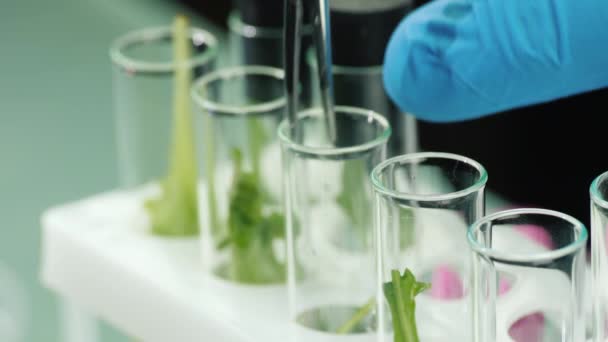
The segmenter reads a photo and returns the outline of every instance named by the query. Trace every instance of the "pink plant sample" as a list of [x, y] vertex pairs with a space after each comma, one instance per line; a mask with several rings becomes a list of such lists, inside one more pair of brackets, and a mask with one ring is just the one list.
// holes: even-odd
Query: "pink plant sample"
[[530, 225], [521, 225], [516, 227], [515, 229], [527, 237], [531, 240], [548, 249], [551, 250], [555, 248], [555, 246], [551, 237], [551, 236], [543, 227], [529, 224]]
[[431, 297], [436, 299], [447, 300], [458, 299], [464, 297], [464, 291], [462, 281], [458, 273], [449, 265], [440, 265], [433, 270], [432, 281], [432, 286], [430, 292]]

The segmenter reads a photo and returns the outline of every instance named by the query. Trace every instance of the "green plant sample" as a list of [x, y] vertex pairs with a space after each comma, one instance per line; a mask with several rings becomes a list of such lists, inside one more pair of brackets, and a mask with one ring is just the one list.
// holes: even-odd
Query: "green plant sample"
[[392, 318], [394, 334], [394, 342], [419, 342], [419, 339], [416, 325], [415, 314], [416, 305], [415, 301], [415, 297], [419, 294], [430, 288], [430, 284], [426, 283], [418, 282], [412, 272], [407, 268], [402, 275], [396, 270], [391, 270], [391, 281], [383, 284], [383, 291], [390, 308]]
[[[383, 293], [389, 305], [392, 319], [394, 335], [394, 342], [419, 342], [419, 339], [416, 325], [415, 314], [416, 305], [415, 300], [416, 296], [430, 288], [431, 284], [418, 282], [412, 272], [407, 268], [402, 275], [396, 270], [391, 270], [391, 281], [387, 282], [383, 284]], [[376, 301], [372, 299], [358, 310], [355, 314], [336, 331], [337, 334], [349, 334], [371, 313], [376, 305]]]
[[145, 204], [150, 220], [152, 233], [165, 236], [190, 236], [198, 234], [199, 229], [198, 221], [196, 180], [197, 175], [195, 160], [192, 111], [190, 101], [190, 86], [192, 79], [191, 67], [187, 64], [191, 56], [191, 43], [189, 37], [189, 22], [185, 16], [179, 15], [175, 19], [173, 26], [173, 38], [174, 60], [176, 66], [174, 76], [173, 125], [173, 138], [170, 157], [168, 174], [166, 178], [160, 182], [161, 190], [160, 197], [148, 200]]
[[235, 148], [232, 152], [234, 167], [234, 176], [230, 194], [228, 224], [228, 237], [220, 244], [220, 248], [231, 248], [231, 259], [228, 265], [228, 275], [230, 279], [239, 282], [253, 284], [278, 283], [285, 281], [285, 266], [276, 258], [273, 247], [274, 239], [285, 239], [284, 216], [278, 213], [272, 213], [268, 215], [263, 214], [264, 193], [261, 188], [257, 172], [243, 172], [241, 152]]

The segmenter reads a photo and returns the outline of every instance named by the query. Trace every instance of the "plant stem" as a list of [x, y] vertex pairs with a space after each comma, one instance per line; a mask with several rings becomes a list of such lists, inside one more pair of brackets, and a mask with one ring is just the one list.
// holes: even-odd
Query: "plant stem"
[[203, 127], [206, 152], [205, 154], [206, 158], [205, 162], [207, 182], [206, 186], [208, 201], [209, 214], [210, 230], [214, 238], [221, 237], [222, 227], [219, 222], [217, 204], [217, 198], [215, 194], [215, 154], [213, 140], [214, 140], [212, 128], [209, 126], [213, 124], [211, 118], [207, 115], [203, 115], [204, 119]]
[[174, 60], [176, 65], [174, 75], [173, 114], [173, 126], [167, 177], [160, 182], [161, 192], [160, 197], [148, 199], [144, 204], [150, 219], [152, 233], [165, 236], [189, 236], [198, 234], [199, 229], [198, 225], [197, 184], [197, 169], [196, 169], [192, 112], [189, 94], [192, 75], [191, 69], [188, 63], [192, 54], [189, 36], [189, 22], [185, 16], [179, 15], [175, 19], [173, 26], [173, 38]]
[[266, 139], [263, 125], [260, 118], [252, 117], [247, 119], [248, 132], [249, 140], [249, 145], [251, 156], [253, 172], [259, 180], [261, 174], [261, 168], [260, 163], [263, 146]]
[[[411, 274], [407, 269], [403, 276], [412, 276], [403, 280], [398, 270], [392, 270], [391, 273], [393, 292], [395, 297], [393, 317], [393, 321], [395, 336], [395, 342], [419, 342], [415, 317], [415, 304], [414, 297], [419, 293], [425, 290], [428, 286], [421, 283], [417, 283]], [[408, 278], [411, 282], [407, 280]]]
[[[417, 339], [412, 335], [412, 331], [406, 319], [407, 316], [403, 294], [401, 286], [401, 279], [400, 274], [398, 270], [392, 270], [391, 274], [394, 291], [396, 299], [396, 305], [398, 313], [397, 317], [400, 328], [402, 333], [405, 338], [405, 341], [417, 341]], [[393, 321], [395, 318], [393, 316]]]
[[[200, 125], [203, 131], [203, 137], [202, 137], [205, 150], [204, 157], [205, 155], [205, 168], [206, 186], [209, 215], [210, 232], [214, 239], [219, 239], [223, 238], [222, 233], [227, 234], [220, 223], [217, 205], [217, 198], [215, 194], [215, 188], [216, 184], [215, 179], [215, 148], [214, 125], [213, 114], [208, 111], [201, 116], [202, 122]], [[204, 96], [208, 95], [202, 94]]]
[[351, 318], [341, 326], [337, 329], [336, 334], [347, 334], [351, 332], [363, 319], [365, 319], [373, 309], [376, 303], [374, 298], [372, 298], [362, 307], [354, 314], [352, 318]]

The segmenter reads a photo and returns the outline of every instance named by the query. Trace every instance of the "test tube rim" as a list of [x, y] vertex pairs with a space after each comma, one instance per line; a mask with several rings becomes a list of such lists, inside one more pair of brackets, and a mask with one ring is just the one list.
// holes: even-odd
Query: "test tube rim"
[[[465, 197], [484, 188], [488, 179], [488, 175], [486, 169], [478, 162], [470, 158], [457, 154], [442, 152], [420, 152], [418, 153], [413, 153], [397, 156], [386, 160], [377, 165], [371, 172], [371, 180], [376, 192], [388, 197], [397, 199], [408, 200], [425, 203], [455, 200], [456, 199]], [[443, 159], [462, 162], [471, 166], [479, 172], [479, 178], [475, 183], [464, 189], [458, 191], [441, 194], [421, 194], [402, 192], [387, 188], [381, 178], [381, 174], [387, 167], [396, 163], [410, 162], [416, 160], [426, 160], [428, 159]]]
[[595, 178], [591, 184], [590, 189], [590, 196], [594, 204], [604, 209], [608, 209], [608, 200], [603, 197], [599, 190], [600, 183], [605, 182], [603, 181], [608, 181], [608, 170]]
[[[345, 147], [315, 147], [307, 146], [293, 141], [290, 134], [291, 126], [287, 120], [283, 120], [279, 126], [278, 133], [281, 142], [283, 146], [297, 153], [322, 157], [331, 157], [361, 153], [362, 152], [372, 150], [386, 143], [392, 134], [392, 129], [387, 119], [382, 115], [374, 111], [358, 107], [344, 106], [335, 106], [335, 113], [345, 113], [368, 117], [371, 117], [373, 121], [379, 124], [382, 130], [375, 138], [364, 143], [353, 146]], [[317, 117], [322, 120], [324, 120], [323, 108], [314, 107], [304, 110], [299, 113], [295, 123], [309, 117]]]
[[[141, 42], [153, 42], [172, 37], [173, 28], [170, 26], [157, 26], [155, 27], [149, 27], [128, 32], [120, 36], [113, 41], [110, 48], [110, 58], [114, 64], [128, 71], [138, 73], [173, 73], [178, 64], [172, 60], [164, 62], [153, 62], [131, 57], [124, 53], [124, 49], [134, 44]], [[194, 54], [187, 62], [189, 67], [194, 67], [206, 65], [215, 59], [219, 51], [218, 40], [213, 34], [203, 29], [195, 27], [191, 27], [189, 31], [192, 38], [197, 37], [197, 39], [207, 46], [206, 50], [199, 54]]]
[[[501, 211], [488, 215], [473, 223], [469, 228], [467, 232], [467, 237], [468, 243], [472, 251], [483, 256], [488, 257], [493, 260], [509, 263], [543, 263], [552, 261], [572, 254], [585, 247], [588, 239], [588, 231], [584, 224], [575, 218], [562, 212], [547, 209], [533, 208], [521, 208]], [[479, 243], [475, 237], [475, 232], [479, 230], [481, 227], [494, 221], [517, 215], [542, 215], [555, 217], [568, 222], [579, 232], [577, 239], [566, 246], [551, 251], [528, 254], [511, 254], [485, 247]]]
[[276, 79], [277, 81], [284, 82], [284, 71], [278, 68], [267, 66], [251, 65], [246, 66], [228, 67], [219, 69], [211, 72], [195, 80], [191, 88], [191, 95], [196, 105], [216, 115], [244, 116], [255, 115], [263, 115], [275, 112], [286, 106], [286, 98], [284, 94], [279, 97], [272, 100], [257, 104], [251, 105], [227, 105], [206, 99], [200, 94], [199, 90], [206, 85], [219, 80], [250, 75], [265, 76]]
[[[240, 11], [235, 9], [229, 13], [227, 24], [229, 31], [239, 36], [247, 38], [270, 39], [283, 39], [284, 31], [283, 27], [269, 27], [253, 25], [245, 23], [241, 20]], [[312, 35], [312, 26], [309, 24], [304, 24], [302, 28], [302, 35]]]

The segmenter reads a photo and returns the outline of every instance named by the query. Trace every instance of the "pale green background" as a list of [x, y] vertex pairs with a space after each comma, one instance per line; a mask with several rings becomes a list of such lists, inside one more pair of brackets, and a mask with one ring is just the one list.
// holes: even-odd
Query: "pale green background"
[[[173, 15], [179, 10], [171, 1], [149, 0], [57, 0], [50, 1], [16, 0], [0, 0], [0, 262], [7, 264], [17, 273], [26, 287], [30, 296], [32, 317], [26, 341], [43, 342], [61, 341], [59, 330], [59, 313], [53, 293], [40, 287], [39, 276], [40, 214], [46, 207], [70, 201], [114, 187], [117, 181], [111, 91], [111, 67], [107, 51], [113, 38], [130, 30], [147, 26], [170, 24]], [[104, 328], [104, 341], [124, 341], [116, 333]], [[210, 28], [200, 21], [200, 25]]]

